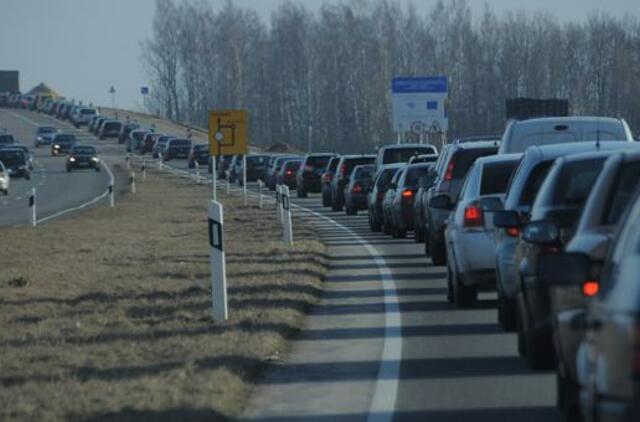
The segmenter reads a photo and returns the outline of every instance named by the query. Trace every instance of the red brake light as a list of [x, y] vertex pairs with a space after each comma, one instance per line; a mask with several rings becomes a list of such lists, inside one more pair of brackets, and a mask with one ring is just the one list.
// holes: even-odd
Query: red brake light
[[352, 188], [352, 193], [361, 193], [363, 190], [362, 185], [359, 183], [354, 183], [353, 187]]
[[291, 170], [286, 170], [286, 174], [290, 176], [291, 175], [293, 174], [293, 171]]
[[346, 174], [347, 167], [346, 164], [342, 164], [340, 168], [340, 172], [344, 177]]
[[520, 233], [520, 229], [516, 227], [510, 227], [505, 229], [506, 234], [511, 237], [518, 237]]
[[412, 198], [414, 194], [412, 190], [406, 189], [408, 190], [403, 191], [402, 193], [402, 197], [408, 199]]
[[582, 289], [583, 295], [587, 297], [593, 297], [597, 295], [599, 291], [599, 282], [595, 280], [588, 280], [583, 284]]
[[446, 171], [444, 179], [445, 181], [449, 181], [453, 179], [453, 172], [455, 168], [455, 161], [452, 160], [448, 165]]
[[483, 212], [482, 208], [476, 205], [471, 205], [466, 207], [464, 211], [464, 227], [479, 227], [484, 225], [484, 219]]

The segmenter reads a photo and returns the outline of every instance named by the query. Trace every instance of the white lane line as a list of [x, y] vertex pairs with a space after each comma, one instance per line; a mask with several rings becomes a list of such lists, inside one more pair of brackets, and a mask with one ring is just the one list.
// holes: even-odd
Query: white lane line
[[[78, 206], [70, 208], [63, 210], [42, 218], [37, 219], [37, 224], [53, 219], [72, 212], [81, 210], [96, 203], [109, 195], [109, 190], [107, 186], [107, 189], [100, 195]], [[103, 161], [101, 161], [102, 165], [109, 174], [110, 180], [109, 184], [112, 186], [115, 184], [115, 178], [111, 170], [107, 164]]]
[[[369, 407], [368, 422], [391, 422], [395, 411], [399, 382], [400, 363], [402, 358], [403, 338], [397, 334], [403, 330], [396, 284], [388, 265], [377, 249], [354, 231], [329, 217], [297, 204], [291, 203], [293, 207], [311, 214], [349, 233], [354, 238], [356, 242], [362, 245], [372, 257], [382, 280], [384, 288], [385, 324], [383, 347], [374, 394]], [[171, 165], [165, 164], [166, 168], [173, 174], [193, 176], [190, 172], [172, 167]], [[242, 192], [242, 189], [232, 186], [233, 191]], [[257, 197], [257, 193], [247, 191], [250, 196]], [[210, 183], [210, 179], [205, 179]]]

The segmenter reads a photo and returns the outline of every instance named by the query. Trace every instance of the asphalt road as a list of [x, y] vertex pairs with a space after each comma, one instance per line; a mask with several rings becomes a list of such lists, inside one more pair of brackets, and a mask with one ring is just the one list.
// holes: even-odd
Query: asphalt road
[[34, 156], [34, 168], [30, 182], [21, 178], [12, 178], [9, 196], [0, 196], [0, 226], [12, 226], [30, 224], [30, 211], [28, 205], [28, 200], [32, 188], [36, 187], [36, 207], [38, 220], [45, 219], [62, 211], [79, 206], [90, 201], [107, 189], [110, 179], [107, 171], [96, 172], [91, 170], [86, 170], [69, 173], [65, 172], [65, 157], [51, 157], [49, 146], [34, 147], [34, 132], [37, 126], [44, 125], [54, 126], [66, 133], [76, 134], [79, 142], [96, 146], [103, 160], [110, 156], [123, 155], [124, 148], [113, 141], [98, 141], [83, 128], [77, 129], [50, 116], [24, 110], [0, 109], [0, 128], [4, 128], [18, 140], [29, 147]]
[[[366, 214], [349, 216], [322, 208], [319, 194], [298, 200], [293, 193], [292, 202], [304, 208], [293, 212], [315, 224], [329, 248], [331, 267], [323, 300], [308, 319], [306, 328], [285, 361], [275, 365], [256, 390], [246, 414], [247, 419], [263, 421], [379, 420], [444, 421], [549, 421], [562, 419], [554, 406], [556, 393], [555, 376], [552, 372], [532, 372], [518, 356], [516, 335], [502, 332], [497, 323], [496, 293], [482, 292], [476, 309], [458, 310], [446, 300], [446, 269], [432, 265], [424, 253], [423, 245], [415, 243], [412, 238], [400, 240], [369, 231]], [[184, 161], [171, 161], [170, 166], [185, 172], [189, 171]], [[255, 191], [255, 184], [249, 184], [250, 191]]]

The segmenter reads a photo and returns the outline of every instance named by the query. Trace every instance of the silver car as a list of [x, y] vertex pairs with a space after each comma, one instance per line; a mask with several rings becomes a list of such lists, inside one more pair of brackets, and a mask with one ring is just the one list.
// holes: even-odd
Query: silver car
[[[565, 248], [566, 254], [580, 254], [586, 257], [585, 262], [595, 274], [600, 272], [617, 227], [632, 199], [633, 193], [640, 185], [640, 151], [616, 153], [606, 161], [585, 205], [574, 236]], [[579, 390], [576, 363], [577, 350], [586, 332], [579, 322], [583, 321], [591, 296], [585, 294], [583, 284], [587, 280], [580, 280], [574, 285], [557, 285], [550, 289], [551, 312], [553, 316], [552, 327], [553, 340], [556, 352], [556, 367], [558, 383], [558, 397], [557, 404], [569, 419], [575, 419], [579, 409]], [[549, 256], [540, 263], [539, 274], [547, 274], [563, 266], [564, 254]]]
[[470, 170], [461, 190], [457, 204], [450, 204], [448, 195], [435, 196], [431, 200], [431, 205], [435, 207], [439, 202], [447, 209], [454, 207], [445, 230], [445, 241], [447, 253], [448, 299], [459, 307], [467, 307], [475, 305], [479, 285], [495, 287], [495, 261], [492, 231], [493, 227], [492, 212], [501, 206], [501, 199], [506, 190], [508, 182], [522, 154], [504, 154], [506, 155], [484, 157], [477, 159]]
[[[494, 219], [495, 263], [498, 298], [498, 320], [505, 331], [515, 331], [517, 322], [516, 313], [516, 301], [518, 273], [516, 266], [516, 244], [520, 234], [522, 225], [528, 221], [532, 205], [539, 189], [555, 159], [568, 155], [592, 151], [619, 148], [627, 143], [621, 142], [583, 142], [555, 145], [529, 147], [525, 152], [509, 184], [504, 203], [504, 210], [494, 213]], [[523, 336], [518, 336], [518, 343], [520, 354], [525, 355]]]
[[633, 142], [633, 138], [628, 125], [624, 119], [600, 117], [555, 117], [551, 118], [538, 118], [511, 122], [506, 129], [501, 141], [499, 154], [523, 152], [530, 146], [538, 146], [602, 140], [610, 141], [615, 140]]

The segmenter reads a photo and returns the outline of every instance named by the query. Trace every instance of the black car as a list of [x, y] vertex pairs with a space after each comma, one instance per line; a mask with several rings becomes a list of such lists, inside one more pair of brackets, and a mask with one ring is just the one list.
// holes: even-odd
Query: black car
[[340, 160], [340, 156], [338, 155], [330, 159], [327, 165], [322, 174], [321, 179], [321, 183], [322, 203], [325, 208], [331, 206], [331, 183], [335, 174], [336, 169], [338, 164]]
[[381, 231], [383, 222], [383, 215], [382, 204], [387, 191], [393, 178], [395, 177], [396, 173], [404, 167], [404, 163], [395, 163], [381, 166], [374, 177], [373, 182], [367, 196], [367, 204], [369, 225], [372, 232], [377, 232]]
[[66, 164], [66, 171], [70, 172], [75, 169], [93, 169], [97, 172], [101, 171], [100, 162], [95, 147], [83, 145], [75, 145], [70, 149]]
[[60, 154], [67, 154], [70, 150], [77, 142], [76, 137], [70, 134], [57, 134], [53, 139], [51, 147], [51, 155], [56, 156]]
[[175, 138], [174, 136], [166, 135], [165, 136], [161, 136], [157, 138], [156, 139], [153, 146], [151, 151], [152, 155], [153, 158], [156, 159], [162, 157], [164, 150], [164, 149], [169, 141], [170, 140]]
[[209, 149], [209, 144], [197, 144], [192, 146], [189, 154], [188, 161], [188, 168], [195, 168], [196, 162], [200, 165], [208, 165], [209, 161], [211, 155]]
[[344, 194], [345, 200], [345, 213], [348, 215], [357, 215], [358, 211], [367, 209], [367, 192], [369, 191], [375, 172], [375, 165], [370, 164], [368, 165], [361, 165], [355, 166], [349, 178], [349, 182], [345, 188]]
[[389, 222], [391, 234], [396, 238], [405, 238], [407, 231], [414, 231], [413, 206], [417, 191], [418, 191], [421, 179], [426, 179], [429, 175], [430, 171], [433, 167], [433, 163], [418, 163], [416, 164], [408, 164], [405, 171], [397, 181], [396, 186], [391, 187], [396, 190], [391, 202], [389, 210]]
[[358, 165], [369, 164], [374, 164], [376, 159], [376, 155], [343, 155], [338, 164], [336, 173], [331, 183], [331, 193], [332, 199], [331, 206], [333, 211], [341, 211], [344, 204], [344, 188], [349, 182], [349, 176], [353, 168]]
[[162, 157], [163, 161], [168, 161], [172, 159], [187, 159], [191, 149], [192, 141], [188, 139], [174, 138], [168, 141], [164, 149]]
[[27, 157], [24, 152], [20, 149], [8, 147], [0, 149], [0, 160], [4, 165], [10, 177], [22, 177], [29, 181], [31, 177], [31, 171], [30, 171]]
[[296, 174], [297, 197], [302, 198], [306, 197], [308, 192], [319, 193], [322, 189], [322, 183], [321, 178], [331, 158], [333, 158], [335, 154], [325, 153], [315, 153], [313, 154], [308, 154], [304, 157], [303, 162]]
[[118, 138], [118, 144], [122, 144], [126, 142], [129, 136], [130, 132], [140, 127], [140, 125], [136, 123], [129, 123], [122, 125], [121, 128]]
[[[270, 156], [266, 155], [247, 155], [246, 160], [247, 169], [246, 170], [246, 178], [247, 182], [255, 182], [259, 179], [264, 181], [266, 177], [267, 166], [270, 158]], [[242, 187], [242, 170], [242, 160], [239, 160], [239, 173], [238, 182]]]
[[15, 139], [12, 135], [8, 134], [0, 134], [0, 148], [1, 148], [8, 145], [15, 144]]

